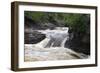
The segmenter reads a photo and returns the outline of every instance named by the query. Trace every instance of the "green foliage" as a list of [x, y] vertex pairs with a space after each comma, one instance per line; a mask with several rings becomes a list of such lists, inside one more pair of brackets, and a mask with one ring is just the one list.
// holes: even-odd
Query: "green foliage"
[[89, 25], [89, 20], [90, 22], [89, 17], [91, 15], [87, 14], [82, 14], [68, 13], [59, 13], [45, 12], [37, 12], [25, 11], [25, 16], [27, 16], [31, 18], [35, 21], [39, 23], [49, 23], [47, 22], [51, 23], [55, 22], [54, 25], [55, 23], [58, 24], [58, 22], [61, 26], [63, 23], [65, 27], [70, 27], [76, 32], [87, 32], [85, 31], [89, 28], [87, 28]]
[[89, 19], [86, 14], [66, 14], [68, 15], [64, 17], [66, 22], [68, 26], [73, 28], [74, 31], [85, 32], [87, 27], [88, 24], [89, 26], [88, 22], [89, 24]]
[[44, 23], [42, 22], [47, 22], [46, 18], [47, 20], [46, 15], [46, 13], [40, 12], [30, 12], [26, 11], [25, 14], [25, 16], [29, 17], [37, 22]]

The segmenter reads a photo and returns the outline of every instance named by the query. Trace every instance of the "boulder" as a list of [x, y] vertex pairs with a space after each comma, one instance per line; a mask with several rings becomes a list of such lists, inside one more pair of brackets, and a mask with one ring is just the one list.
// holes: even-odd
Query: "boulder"
[[46, 37], [45, 34], [39, 33], [41, 32], [34, 31], [32, 32], [25, 32], [24, 36], [25, 34], [25, 39], [24, 37], [25, 41], [24, 43], [27, 44], [35, 44], [41, 41]]

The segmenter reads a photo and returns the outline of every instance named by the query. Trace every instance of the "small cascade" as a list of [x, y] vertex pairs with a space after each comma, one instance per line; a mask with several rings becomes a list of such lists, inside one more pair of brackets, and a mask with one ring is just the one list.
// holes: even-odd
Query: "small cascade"
[[40, 42], [34, 46], [38, 47], [43, 48], [44, 48], [50, 40], [51, 39], [46, 38]]
[[[53, 30], [48, 29], [46, 30], [38, 30], [38, 32], [42, 32], [40, 33], [45, 34], [47, 39], [49, 39], [49, 41], [47, 42], [44, 41], [43, 39], [44, 43], [45, 43], [47, 44], [42, 46], [45, 46], [45, 49], [47, 47], [51, 48], [49, 47], [64, 47], [66, 40], [69, 38], [68, 33], [68, 27], [57, 27]], [[40, 43], [41, 43], [41, 42], [40, 41]]]
[[61, 47], [65, 47], [65, 44], [68, 39], [68, 37], [64, 38], [64, 39], [61, 44]]

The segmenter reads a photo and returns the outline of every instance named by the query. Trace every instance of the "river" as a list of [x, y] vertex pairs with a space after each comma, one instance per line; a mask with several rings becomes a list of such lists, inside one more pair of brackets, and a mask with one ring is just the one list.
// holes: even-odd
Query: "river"
[[62, 60], [77, 59], [83, 59], [88, 58], [88, 56], [84, 54], [80, 53], [78, 53], [70, 49], [65, 47], [65, 43], [68, 39], [69, 41], [69, 34], [68, 32], [69, 28], [67, 27], [56, 27], [56, 28], [52, 30], [48, 29], [44, 30], [34, 30], [40, 32], [41, 32], [41, 33], [46, 35], [46, 38], [40, 42], [36, 44], [25, 44], [25, 62], [30, 61], [41, 61], [56, 60]]

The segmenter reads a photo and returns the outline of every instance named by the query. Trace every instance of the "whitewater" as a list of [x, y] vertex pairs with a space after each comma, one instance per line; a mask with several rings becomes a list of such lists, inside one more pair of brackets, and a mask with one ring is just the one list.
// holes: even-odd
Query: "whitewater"
[[70, 49], [65, 47], [65, 44], [68, 39], [69, 41], [69, 34], [68, 32], [69, 28], [67, 27], [56, 27], [56, 28], [52, 30], [48, 29], [44, 30], [34, 30], [40, 32], [41, 32], [41, 33], [46, 35], [46, 38], [44, 39], [40, 42], [36, 44], [25, 44], [25, 62], [30, 61], [30, 62], [35, 61], [41, 61], [56, 60], [63, 60], [78, 59], [84, 59], [90, 57], [86, 55], [85, 54], [76, 52]]

